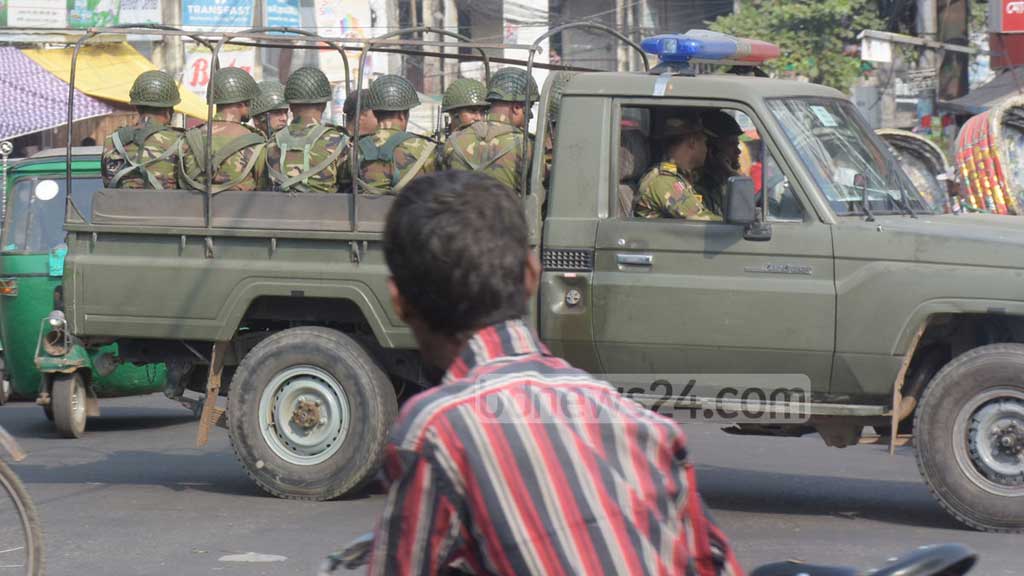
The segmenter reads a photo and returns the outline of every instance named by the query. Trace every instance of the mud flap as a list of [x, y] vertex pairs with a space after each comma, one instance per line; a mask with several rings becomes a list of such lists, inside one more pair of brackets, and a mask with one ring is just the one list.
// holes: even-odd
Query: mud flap
[[223, 411], [218, 409], [216, 405], [218, 400], [225, 355], [229, 342], [223, 341], [214, 342], [211, 354], [209, 374], [205, 401], [203, 402], [202, 409], [196, 441], [196, 448], [204, 447], [208, 441], [208, 437], [211, 426], [215, 425], [220, 415]]

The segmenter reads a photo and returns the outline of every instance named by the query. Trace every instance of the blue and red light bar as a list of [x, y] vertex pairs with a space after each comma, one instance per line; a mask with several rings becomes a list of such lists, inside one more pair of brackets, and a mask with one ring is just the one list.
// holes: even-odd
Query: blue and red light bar
[[707, 30], [691, 30], [683, 34], [663, 34], [641, 40], [641, 46], [644, 51], [658, 56], [662, 62], [687, 62], [691, 60], [711, 60], [736, 61], [755, 64], [776, 58], [781, 54], [778, 45], [758, 40], [741, 38]]

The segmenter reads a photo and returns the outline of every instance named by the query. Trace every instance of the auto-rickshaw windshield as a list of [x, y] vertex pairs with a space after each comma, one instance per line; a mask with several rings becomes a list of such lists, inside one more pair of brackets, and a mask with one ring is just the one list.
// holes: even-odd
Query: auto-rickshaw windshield
[[931, 209], [901, 169], [893, 156], [863, 122], [851, 103], [843, 100], [824, 98], [781, 98], [768, 100], [768, 106], [817, 185], [828, 199], [838, 215], [863, 214], [863, 202], [866, 195], [872, 211], [884, 213], [901, 211], [901, 205], [905, 198], [910, 210], [930, 213]]
[[[65, 180], [59, 175], [39, 177], [27, 177], [16, 180], [8, 199], [2, 236], [0, 242], [3, 252], [47, 252], [64, 241]], [[93, 194], [103, 186], [100, 178], [76, 178], [72, 180], [73, 191], [72, 198], [79, 209], [90, 211]]]

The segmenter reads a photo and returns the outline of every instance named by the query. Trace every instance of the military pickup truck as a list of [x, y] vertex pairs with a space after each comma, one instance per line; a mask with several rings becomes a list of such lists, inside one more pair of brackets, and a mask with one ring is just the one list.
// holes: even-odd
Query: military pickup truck
[[[815, 433], [837, 448], [866, 442], [913, 443], [923, 476], [941, 505], [965, 525], [991, 531], [1024, 531], [1024, 265], [1015, 251], [1024, 247], [1024, 224], [1011, 217], [933, 214], [887, 149], [841, 92], [817, 85], [735, 74], [692, 75], [683, 67], [657, 67], [656, 73], [583, 72], [564, 87], [549, 179], [543, 187], [543, 149], [536, 149], [522, 202], [545, 270], [532, 315], [533, 326], [552, 351], [582, 368], [605, 376], [639, 401], [668, 414], [731, 420], [733, 433], [796, 436]], [[227, 396], [226, 407], [215, 410], [248, 474], [267, 492], [286, 498], [325, 499], [347, 494], [371, 477], [399, 402], [432, 381], [416, 355], [414, 337], [389, 305], [381, 231], [393, 197], [359, 194], [295, 195], [270, 192], [106, 190], [98, 191], [88, 212], [69, 206], [63, 309], [52, 314], [37, 359], [55, 387], [90, 381], [89, 365], [61, 360], [78, 350], [118, 342], [121, 362], [166, 362], [172, 398], [187, 390]], [[632, 211], [640, 178], [664, 153], [656, 128], [682, 110], [729, 112], [760, 139], [757, 178], [732, 177], [723, 193], [722, 222], [636, 218]], [[542, 89], [536, 141], [546, 139], [551, 78]], [[757, 418], [768, 409], [801, 412], [799, 421]], [[682, 41], [654, 46], [667, 63]]]

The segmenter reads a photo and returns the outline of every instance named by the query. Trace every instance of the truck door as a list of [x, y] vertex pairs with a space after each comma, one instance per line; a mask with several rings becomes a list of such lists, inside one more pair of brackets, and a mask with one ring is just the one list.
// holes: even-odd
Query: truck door
[[630, 197], [645, 169], [631, 168], [644, 148], [635, 143], [646, 141], [648, 158], [642, 163], [649, 167], [664, 157], [656, 142], [651, 141], [649, 125], [667, 112], [641, 100], [619, 101], [612, 117], [622, 150], [616, 175], [619, 183], [610, 189], [608, 217], [599, 220], [596, 237], [594, 276], [593, 331], [603, 369], [609, 374], [806, 374], [813, 392], [827, 392], [835, 337], [835, 292], [831, 228], [817, 219], [787, 166], [777, 163], [773, 144], [750, 111], [711, 102], [679, 101], [676, 108], [722, 108], [749, 127], [741, 146], [748, 148], [745, 170], [753, 175], [760, 197], [768, 193], [772, 234], [769, 241], [745, 240], [743, 226], [681, 219], [644, 219], [632, 217]]

